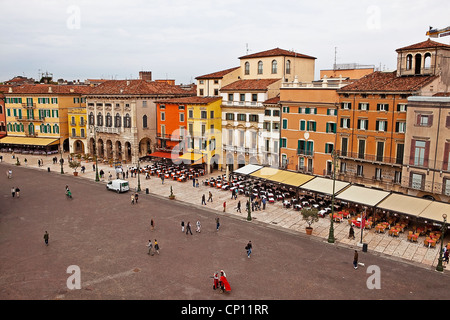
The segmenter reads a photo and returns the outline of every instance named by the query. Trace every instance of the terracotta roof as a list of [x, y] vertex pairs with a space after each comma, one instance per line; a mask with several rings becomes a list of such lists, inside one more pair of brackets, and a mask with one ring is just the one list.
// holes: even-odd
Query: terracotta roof
[[427, 40], [422, 42], [411, 45], [397, 49], [396, 50], [397, 52], [407, 50], [417, 49], [434, 48], [446, 48], [450, 49], [450, 45], [445, 44], [430, 40], [431, 39], [427, 39]]
[[178, 86], [172, 85], [165, 82], [159, 82], [143, 80], [110, 80], [106, 81], [91, 89], [89, 95], [159, 95], [163, 94], [174, 95], [189, 95], [189, 93]]
[[[83, 85], [64, 85], [42, 84], [27, 84], [29, 85], [13, 86], [9, 86], [7, 90], [3, 93], [12, 95], [17, 94], [53, 94], [57, 95], [66, 94], [87, 94], [91, 89], [91, 87]], [[9, 92], [11, 88], [12, 92]]]
[[275, 97], [274, 97], [263, 102], [265, 103], [262, 104], [278, 104], [280, 100], [280, 98], [281, 97], [277, 96]]
[[450, 97], [450, 92], [439, 92], [437, 93], [436, 93], [432, 96], [443, 97]]
[[245, 80], [239, 80], [221, 88], [221, 91], [240, 91], [244, 90], [251, 91], [265, 91], [269, 85], [281, 80], [282, 79], [247, 79]]
[[192, 96], [190, 97], [186, 97], [172, 98], [155, 101], [155, 103], [162, 103], [181, 104], [208, 104], [216, 101], [222, 99], [221, 97], [206, 97], [196, 96]]
[[219, 79], [223, 78], [223, 76], [231, 72], [240, 68], [241, 67], [235, 67], [233, 68], [232, 68], [216, 72], [196, 77], [196, 79]]
[[399, 77], [396, 75], [396, 71], [392, 72], [385, 72], [377, 71], [365, 76], [358, 80], [337, 90], [338, 92], [357, 91], [361, 91], [372, 92], [376, 91], [381, 92], [413, 92], [418, 90], [438, 76], [431, 75], [425, 75], [403, 76]]
[[299, 53], [278, 48], [273, 48], [275, 49], [272, 49], [256, 53], [243, 56], [238, 59], [244, 59], [261, 57], [282, 56], [298, 57], [300, 58], [317, 59], [314, 57], [310, 56]]

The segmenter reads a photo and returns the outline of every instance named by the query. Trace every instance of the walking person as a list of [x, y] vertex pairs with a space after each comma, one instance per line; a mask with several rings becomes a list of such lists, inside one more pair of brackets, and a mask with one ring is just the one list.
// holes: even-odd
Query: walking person
[[245, 248], [247, 251], [247, 255], [249, 259], [252, 252], [252, 244], [250, 240]]
[[202, 195], [202, 200], [201, 204], [204, 205], [202, 204], [206, 205], [205, 198], [205, 194]]
[[223, 212], [226, 212], [226, 201], [224, 201], [223, 204]]
[[16, 188], [14, 187], [11, 188], [11, 192], [13, 199], [15, 196]]
[[216, 217], [215, 222], [216, 220], [216, 231], [219, 231], [220, 224], [219, 217]]
[[190, 233], [192, 236], [191, 225], [190, 227], [190, 223], [188, 220], [186, 227], [186, 234]]
[[41, 165], [41, 163], [39, 159], [38, 160], [38, 167], [42, 166]]
[[357, 269], [358, 261], [358, 253], [356, 249], [354, 252], [354, 254], [353, 265], [355, 270]]
[[43, 236], [46, 246], [48, 246], [49, 239], [49, 235], [47, 231], [45, 231], [44, 238]]
[[150, 223], [151, 229], [152, 232], [154, 229], [154, 222], [152, 218]]
[[201, 231], [201, 224], [199, 220], [197, 220], [196, 225], [196, 232], [200, 233]]
[[15, 191], [17, 198], [20, 196], [20, 190], [18, 186], [17, 188], [16, 186]]
[[138, 193], [135, 193], [134, 198], [135, 196], [135, 202], [137, 205], [138, 201]]
[[349, 230], [349, 234], [348, 238], [351, 239], [355, 240], [353, 239], [355, 239], [355, 235], [353, 227], [353, 225], [351, 225]]
[[183, 220], [181, 222], [181, 231], [184, 232], [185, 226], [185, 224]]
[[239, 199], [239, 202], [238, 202], [236, 211], [240, 213], [241, 213], [241, 203]]
[[135, 197], [132, 193], [131, 198], [131, 204], [134, 204], [135, 198]]
[[160, 248], [158, 243], [156, 239], [154, 241], [154, 248], [156, 252], [156, 254], [157, 252], [159, 256], [159, 250]]
[[266, 199], [265, 196], [262, 200], [263, 208], [263, 210], [265, 210], [266, 204]]
[[152, 243], [150, 239], [147, 245], [148, 249], [148, 255], [152, 255], [153, 257], [152, 248]]
[[211, 191], [209, 191], [208, 203], [209, 201], [213, 202], [212, 195]]

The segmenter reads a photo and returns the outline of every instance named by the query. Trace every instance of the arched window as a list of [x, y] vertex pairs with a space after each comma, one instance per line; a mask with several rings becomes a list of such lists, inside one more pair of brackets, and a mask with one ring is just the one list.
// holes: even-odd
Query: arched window
[[58, 124], [55, 124], [53, 127], [53, 133], [59, 134], [59, 128]]
[[30, 123], [28, 126], [28, 130], [29, 134], [34, 134], [35, 130], [34, 130], [35, 128], [33, 123]]
[[276, 74], [277, 72], [277, 62], [278, 61], [274, 60], [272, 62], [272, 74]]
[[428, 51], [424, 56], [424, 69], [430, 69], [431, 67], [431, 55]]
[[131, 128], [131, 119], [129, 114], [127, 113], [124, 118], [124, 128]]
[[412, 68], [412, 55], [410, 54], [408, 54], [406, 58], [406, 70], [411, 70]]
[[93, 113], [92, 111], [89, 115], [89, 125], [95, 125], [95, 118]]
[[264, 62], [260, 61], [258, 63], [258, 74], [262, 74], [263, 72], [263, 63]]
[[245, 62], [245, 75], [249, 75], [250, 73], [250, 66], [249, 62]]
[[143, 117], [143, 128], [147, 128], [147, 117], [145, 114]]
[[116, 113], [115, 118], [115, 127], [117, 128], [121, 127], [121, 117], [119, 113]]
[[421, 73], [422, 64], [421, 66], [422, 60], [422, 55], [418, 53], [417, 53], [414, 58], [415, 65], [415, 69], [414, 73], [418, 75], [418, 74], [422, 74]]
[[109, 112], [108, 112], [106, 116], [106, 119], [105, 124], [106, 122], [106, 127], [112, 127], [112, 117]]
[[291, 72], [291, 62], [292, 61], [288, 60], [286, 62], [286, 74], [290, 74]]
[[101, 112], [99, 112], [97, 116], [97, 126], [103, 126], [103, 117]]

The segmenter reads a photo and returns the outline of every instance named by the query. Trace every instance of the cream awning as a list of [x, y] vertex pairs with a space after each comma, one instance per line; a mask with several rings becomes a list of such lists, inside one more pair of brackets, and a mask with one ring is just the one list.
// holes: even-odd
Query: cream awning
[[294, 172], [284, 171], [282, 173], [278, 173], [269, 178], [273, 181], [283, 184], [297, 187], [314, 178], [314, 176], [298, 173]]
[[49, 138], [45, 138], [25, 137], [21, 137], [7, 136], [1, 139], [0, 138], [0, 143], [5, 144], [21, 145], [34, 146], [45, 146], [50, 145], [59, 144], [59, 139]]
[[275, 168], [269, 167], [264, 167], [259, 170], [255, 172], [250, 174], [252, 176], [256, 178], [259, 178], [266, 179], [270, 180], [271, 176], [272, 176], [281, 171], [281, 170]]
[[450, 204], [442, 202], [435, 201], [431, 201], [430, 205], [425, 208], [419, 215], [420, 218], [433, 220], [439, 222], [443, 222], [443, 218], [442, 216], [444, 213], [447, 214], [447, 219], [449, 219], [450, 213]]
[[433, 202], [423, 198], [419, 198], [411, 196], [392, 193], [381, 202], [377, 206], [377, 208], [417, 217]]
[[233, 173], [236, 173], [246, 175], [250, 174], [254, 172], [263, 168], [263, 166], [251, 164], [247, 164], [249, 165], [245, 165], [245, 166], [233, 171]]
[[[323, 194], [332, 195], [333, 193], [333, 181], [334, 180], [321, 177], [315, 177], [301, 186], [300, 188], [306, 190], [314, 192], [322, 193]], [[334, 189], [334, 193], [335, 195], [350, 185], [350, 183], [336, 180], [335, 183]]]
[[364, 205], [374, 207], [384, 199], [390, 194], [390, 192], [358, 186], [353, 185], [340, 192], [336, 197], [336, 199], [347, 201]]

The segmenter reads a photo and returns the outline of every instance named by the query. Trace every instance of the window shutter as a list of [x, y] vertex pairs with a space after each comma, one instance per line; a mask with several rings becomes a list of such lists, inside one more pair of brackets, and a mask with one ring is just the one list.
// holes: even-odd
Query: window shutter
[[385, 111], [389, 111], [389, 104], [385, 104]]
[[360, 127], [361, 120], [358, 120], [357, 123], [357, 129], [360, 129], [361, 125]]
[[433, 124], [433, 115], [429, 115], [428, 118], [428, 125], [430, 128]]
[[380, 121], [376, 120], [376, 131], [379, 131], [379, 122]]
[[[443, 166], [442, 170], [446, 170], [450, 169], [448, 167], [449, 156], [450, 148], [450, 142], [446, 142], [444, 152], [444, 157]], [[448, 117], [447, 118], [448, 120]]]
[[417, 114], [416, 119], [416, 125], [420, 125], [420, 123], [421, 115], [419, 114]]
[[401, 123], [397, 122], [396, 123], [395, 132], [399, 132], [399, 124]]
[[430, 145], [430, 141], [426, 141], [425, 147], [424, 164], [425, 167], [428, 167], [428, 162]]
[[377, 104], [377, 111], [380, 111], [380, 104]]
[[446, 119], [446, 126], [447, 128], [450, 127], [450, 116], [447, 116]]
[[416, 141], [415, 139], [411, 139], [410, 150], [410, 155], [409, 164], [412, 165], [414, 164], [415, 151], [415, 147]]

